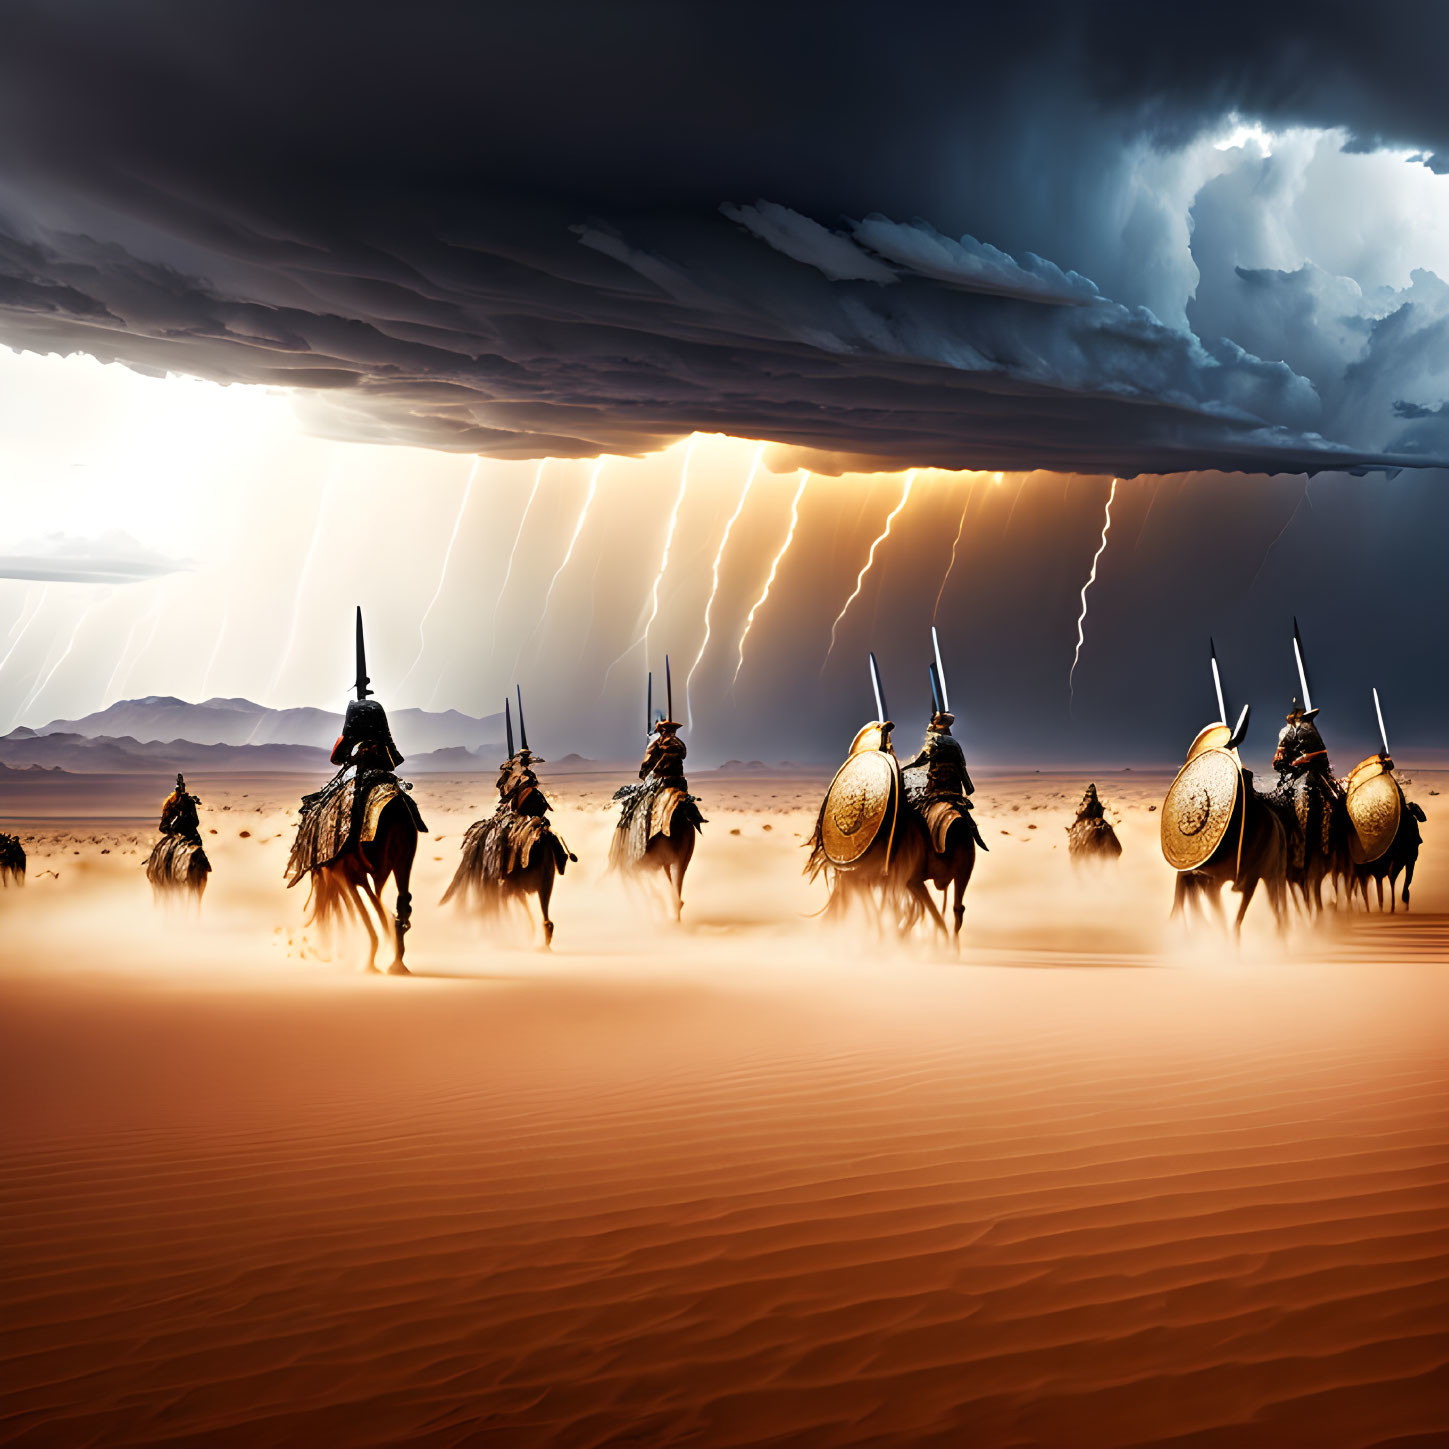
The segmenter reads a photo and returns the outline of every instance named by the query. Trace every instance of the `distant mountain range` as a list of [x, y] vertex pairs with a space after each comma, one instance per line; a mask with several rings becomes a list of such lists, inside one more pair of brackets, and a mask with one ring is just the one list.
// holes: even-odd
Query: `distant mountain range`
[[[174, 697], [149, 697], [123, 701], [78, 720], [55, 720], [37, 730], [23, 726], [0, 738], [0, 765], [64, 770], [77, 773], [268, 772], [331, 773], [330, 752], [341, 728], [342, 715], [318, 709], [271, 710], [244, 699], [211, 699], [196, 705]], [[467, 772], [492, 769], [503, 756], [502, 718], [498, 715], [478, 719], [453, 711], [438, 713], [405, 708], [389, 714], [393, 734], [406, 757], [404, 773]]]
[[[16, 730], [12, 736], [68, 734], [90, 738], [126, 738], [141, 742], [186, 741], [200, 745], [262, 746], [267, 745], [299, 745], [330, 751], [341, 729], [342, 713], [313, 708], [273, 710], [243, 698], [212, 698], [197, 704], [170, 696], [149, 696], [117, 702], [105, 709], [74, 720], [57, 719], [33, 731]], [[503, 737], [503, 718], [498, 714], [476, 719], [456, 711], [433, 712], [417, 709], [388, 711], [393, 735], [406, 755], [420, 754], [451, 747], [471, 749]]]

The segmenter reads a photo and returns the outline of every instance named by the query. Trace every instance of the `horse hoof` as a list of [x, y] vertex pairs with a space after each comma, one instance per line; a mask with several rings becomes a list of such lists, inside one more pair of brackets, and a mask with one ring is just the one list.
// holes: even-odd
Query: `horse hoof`
[[387, 974], [397, 976], [404, 976], [412, 974], [402, 961], [395, 961], [388, 966]]

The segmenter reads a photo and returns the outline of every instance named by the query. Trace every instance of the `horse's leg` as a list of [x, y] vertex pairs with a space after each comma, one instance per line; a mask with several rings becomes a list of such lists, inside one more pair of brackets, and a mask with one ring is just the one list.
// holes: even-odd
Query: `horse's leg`
[[1226, 933], [1228, 928], [1221, 897], [1224, 881], [1210, 881], [1205, 887], [1202, 893], [1210, 903], [1212, 920]]
[[925, 911], [942, 938], [949, 941], [951, 937], [941, 913], [936, 906], [924, 882], [918, 880], [910, 883], [907, 888], [909, 898]]
[[393, 922], [395, 947], [395, 958], [388, 969], [391, 974], [409, 974], [404, 962], [405, 946], [405, 937], [411, 923], [412, 897], [410, 889], [410, 879], [415, 851], [415, 845], [413, 852], [404, 852], [404, 857], [392, 862], [391, 867], [397, 891], [396, 900], [396, 910]]
[[344, 874], [340, 898], [356, 915], [363, 925], [369, 940], [368, 960], [364, 969], [369, 972], [376, 972], [376, 956], [380, 938], [365, 907], [362, 892], [366, 885], [366, 877], [364, 872], [361, 886], [352, 870]]
[[[1406, 864], [1404, 885], [1402, 895], [1402, 899], [1407, 911], [1409, 907], [1410, 897], [1410, 889], [1416, 863], [1414, 859], [1409, 859]], [[1390, 884], [1391, 898], [1396, 888], [1396, 879]]]
[[1172, 907], [1170, 913], [1169, 920], [1173, 920], [1182, 915], [1185, 919], [1188, 894], [1187, 874], [1179, 872], [1176, 877]]
[[554, 864], [551, 854], [539, 867], [539, 875], [537, 883], [537, 892], [544, 933], [544, 951], [550, 951], [554, 932], [554, 924], [549, 915], [549, 908], [554, 881]]
[[1241, 903], [1235, 919], [1234, 930], [1236, 938], [1240, 940], [1243, 921], [1250, 902], [1256, 890], [1258, 883], [1258, 876], [1250, 876], [1243, 887]]

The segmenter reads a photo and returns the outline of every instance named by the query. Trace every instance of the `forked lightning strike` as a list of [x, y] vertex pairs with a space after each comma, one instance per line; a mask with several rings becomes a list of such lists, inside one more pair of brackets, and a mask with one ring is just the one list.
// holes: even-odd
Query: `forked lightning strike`
[[737, 664], [732, 680], [732, 687], [737, 681], [743, 665], [745, 643], [752, 629], [757, 613], [767, 600], [781, 564], [794, 539], [799, 520], [799, 510], [802, 497], [811, 474], [803, 470], [792, 501], [789, 521], [785, 538], [771, 564], [761, 593], [749, 610], [737, 647]]
[[[570, 563], [594, 501], [605, 459], [602, 455], [597, 459], [591, 472], [587, 489], [564, 555], [548, 585], [539, 619], [530, 638], [530, 645], [544, 625], [556, 585]], [[510, 673], [516, 675], [522, 646], [516, 654]]]
[[832, 625], [830, 642], [820, 671], [822, 675], [835, 647], [839, 625], [862, 589], [864, 580], [872, 567], [879, 547], [889, 537], [893, 523], [905, 507], [910, 495], [917, 471], [913, 469], [906, 473], [900, 500], [887, 517], [883, 529], [871, 544], [866, 561], [858, 575], [854, 589], [843, 605]]
[[399, 689], [405, 684], [421, 663], [425, 650], [425, 630], [427, 622], [443, 591], [452, 555], [469, 502], [474, 481], [481, 458], [475, 458], [466, 482], [445, 552], [434, 593], [419, 620], [419, 648], [411, 665], [399, 682]]
[[539, 461], [532, 487], [519, 521], [500, 588], [494, 602], [490, 643], [490, 657], [496, 648], [498, 617], [511, 575], [524, 529], [539, 491], [546, 460]]
[[605, 687], [614, 668], [640, 645], [644, 646], [647, 661], [649, 635], [658, 615], [660, 604], [660, 591], [668, 566], [672, 546], [682, 504], [687, 490], [689, 466], [697, 435], [692, 435], [686, 448], [681, 470], [680, 482], [668, 520], [661, 557], [650, 594], [650, 611], [641, 634], [626, 647], [610, 664], [604, 675]]
[[719, 590], [721, 564], [734, 526], [741, 515], [762, 461], [764, 444], [760, 444], [757, 448], [735, 509], [727, 521], [713, 562], [711, 591], [704, 612], [704, 635], [697, 654], [686, 676], [685, 686], [686, 700], [686, 728], [692, 731], [691, 683], [710, 643], [712, 609]]
[[1078, 637], [1069, 676], [1069, 707], [1074, 694], [1073, 688], [1074, 676], [1084, 641], [1084, 627], [1087, 614], [1087, 593], [1096, 576], [1098, 562], [1105, 550], [1110, 524], [1110, 515], [1118, 480], [1113, 477], [1105, 507], [1103, 528], [1099, 545], [1092, 559], [1089, 575], [1081, 591], [1081, 611], [1078, 621]]

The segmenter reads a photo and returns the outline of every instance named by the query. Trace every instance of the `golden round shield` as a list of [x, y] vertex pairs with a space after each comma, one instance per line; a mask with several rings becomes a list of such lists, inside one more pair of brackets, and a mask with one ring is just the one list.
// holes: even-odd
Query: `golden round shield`
[[836, 867], [850, 867], [862, 858], [883, 831], [893, 830], [899, 795], [899, 765], [893, 754], [880, 751], [862, 751], [849, 756], [834, 778], [827, 794], [821, 822], [821, 838], [827, 860]]
[[1225, 749], [1232, 734], [1231, 729], [1225, 724], [1218, 722], [1203, 728], [1195, 738], [1187, 753], [1186, 759], [1190, 760], [1197, 755], [1209, 749]]
[[1221, 748], [1209, 748], [1192, 755], [1179, 772], [1167, 794], [1161, 812], [1161, 845], [1166, 862], [1179, 871], [1197, 869], [1207, 864], [1225, 844], [1235, 819], [1240, 817], [1239, 803], [1242, 789], [1241, 766], [1235, 755]]
[[1350, 823], [1349, 852], [1354, 864], [1368, 864], [1380, 858], [1390, 847], [1398, 831], [1402, 807], [1402, 796], [1396, 781], [1381, 757], [1373, 757], [1356, 767], [1349, 775], [1346, 806]]

